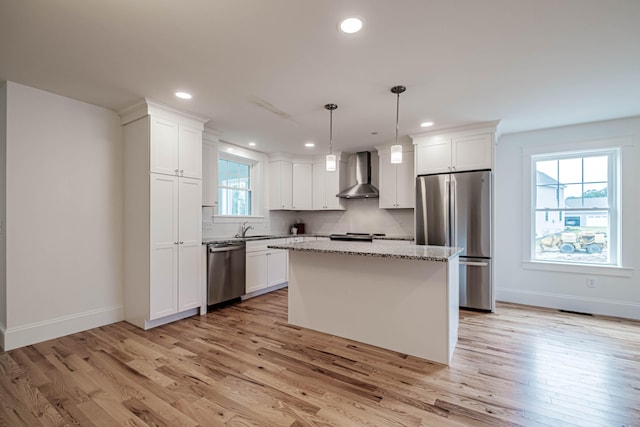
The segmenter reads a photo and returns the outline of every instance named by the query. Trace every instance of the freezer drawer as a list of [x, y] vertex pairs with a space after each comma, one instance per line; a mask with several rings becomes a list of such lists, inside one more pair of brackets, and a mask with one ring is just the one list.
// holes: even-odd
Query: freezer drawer
[[491, 283], [491, 259], [485, 258], [474, 258], [460, 257], [459, 261], [460, 267], [460, 273], [459, 278], [460, 282], [459, 287], [460, 307], [477, 310], [489, 311], [493, 311], [493, 299]]

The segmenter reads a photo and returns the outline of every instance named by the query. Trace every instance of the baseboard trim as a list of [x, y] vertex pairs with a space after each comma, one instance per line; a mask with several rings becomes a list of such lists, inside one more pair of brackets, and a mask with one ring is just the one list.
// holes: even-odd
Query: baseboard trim
[[498, 301], [566, 310], [601, 315], [620, 317], [629, 319], [640, 320], [640, 304], [637, 303], [586, 297], [579, 297], [572, 295], [556, 294], [552, 293], [528, 291], [513, 289], [498, 289], [496, 292], [496, 300]]
[[0, 331], [2, 334], [2, 347], [6, 351], [41, 342], [117, 322], [124, 320], [122, 304], [117, 306], [107, 307], [53, 319], [12, 328], [7, 328]]
[[288, 282], [283, 282], [283, 283], [271, 286], [271, 287], [266, 288], [255, 291], [245, 295], [241, 296], [241, 300], [245, 300], [271, 292], [280, 289], [287, 287], [288, 287]]

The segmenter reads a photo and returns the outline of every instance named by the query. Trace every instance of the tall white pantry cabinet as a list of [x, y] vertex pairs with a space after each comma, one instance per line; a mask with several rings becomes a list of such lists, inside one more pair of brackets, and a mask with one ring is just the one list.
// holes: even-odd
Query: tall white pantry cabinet
[[206, 119], [175, 110], [148, 100], [121, 112], [125, 141], [125, 266], [124, 289], [125, 320], [143, 329], [147, 329], [197, 313], [203, 303], [201, 267], [202, 143], [202, 134]]

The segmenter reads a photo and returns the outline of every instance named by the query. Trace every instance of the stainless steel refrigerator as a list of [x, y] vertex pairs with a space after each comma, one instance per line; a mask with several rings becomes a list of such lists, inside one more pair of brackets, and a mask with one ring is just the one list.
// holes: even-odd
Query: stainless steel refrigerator
[[493, 294], [491, 267], [492, 240], [491, 225], [492, 187], [490, 170], [460, 172], [418, 176], [416, 184], [416, 244], [423, 245], [452, 246], [465, 248], [460, 256], [460, 307], [479, 310], [493, 311]]

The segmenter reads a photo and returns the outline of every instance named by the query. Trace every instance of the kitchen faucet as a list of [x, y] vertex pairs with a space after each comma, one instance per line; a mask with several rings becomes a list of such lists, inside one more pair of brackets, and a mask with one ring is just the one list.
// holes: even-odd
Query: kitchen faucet
[[246, 234], [250, 229], [254, 229], [254, 227], [250, 225], [247, 226], [248, 221], [246, 221], [242, 223], [241, 228], [241, 233], [236, 235], [235, 237], [237, 238], [241, 237], [244, 238]]

